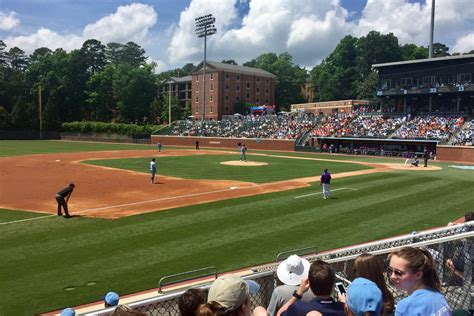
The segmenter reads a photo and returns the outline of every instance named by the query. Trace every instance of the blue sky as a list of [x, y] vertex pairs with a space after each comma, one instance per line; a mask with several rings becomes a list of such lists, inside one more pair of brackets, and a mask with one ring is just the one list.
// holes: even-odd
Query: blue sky
[[[247, 61], [263, 53], [270, 52], [280, 53], [289, 52], [299, 65], [310, 68], [317, 64], [328, 55], [344, 35], [362, 36], [371, 30], [377, 30], [383, 33], [393, 32], [401, 43], [412, 43], [427, 46], [429, 34], [429, 18], [432, 0], [186, 0], [144, 0], [140, 1], [112, 0], [0, 0], [0, 38], [7, 44], [7, 48], [17, 46], [29, 53], [43, 46], [53, 49], [60, 47], [69, 50], [79, 48], [87, 38], [95, 38], [105, 43], [112, 41], [123, 42], [133, 41], [144, 47], [151, 60], [157, 61], [159, 71], [181, 66], [188, 62], [198, 63], [202, 56], [202, 42], [194, 34], [194, 18], [201, 15], [211, 13], [216, 17], [217, 34], [209, 38], [209, 56], [211, 60], [233, 59], [240, 63]], [[472, 0], [436, 0], [436, 17], [435, 40], [447, 44], [454, 51], [466, 52], [474, 49], [474, 6]]]

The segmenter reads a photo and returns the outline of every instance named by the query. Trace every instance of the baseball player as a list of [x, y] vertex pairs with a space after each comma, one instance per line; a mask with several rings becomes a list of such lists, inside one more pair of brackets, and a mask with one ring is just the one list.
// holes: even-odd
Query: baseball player
[[156, 172], [156, 167], [155, 158], [153, 158], [150, 163], [151, 182], [151, 184], [154, 184], [154, 180]]
[[58, 192], [57, 192], [55, 197], [58, 204], [57, 210], [57, 214], [58, 216], [62, 216], [61, 206], [64, 210], [64, 216], [65, 218], [69, 218], [71, 217], [68, 211], [68, 201], [75, 187], [74, 183], [70, 183], [67, 187]]
[[320, 183], [323, 187], [323, 197], [324, 199], [328, 199], [331, 197], [330, 186], [331, 176], [327, 169], [324, 169], [324, 171], [320, 179]]

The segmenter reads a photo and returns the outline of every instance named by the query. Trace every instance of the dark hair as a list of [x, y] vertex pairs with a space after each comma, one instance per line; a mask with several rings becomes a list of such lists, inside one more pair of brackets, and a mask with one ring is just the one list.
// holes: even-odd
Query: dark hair
[[69, 186], [70, 187], [75, 187], [75, 184], [74, 183], [70, 183]]
[[439, 278], [435, 269], [433, 259], [429, 251], [424, 248], [404, 247], [396, 251], [392, 252], [389, 256], [395, 256], [399, 257], [403, 259], [408, 263], [408, 267], [415, 273], [419, 271], [423, 273], [423, 282], [426, 287], [439, 291], [441, 291], [441, 287]]
[[199, 305], [205, 303], [207, 295], [205, 290], [197, 289], [188, 289], [179, 297], [178, 302], [178, 306], [181, 316], [192, 316], [196, 315], [196, 312]]
[[152, 161], [155, 161], [155, 158], [152, 158]]
[[317, 296], [329, 296], [333, 289], [335, 281], [335, 273], [331, 268], [329, 264], [321, 260], [317, 260], [312, 263], [310, 267], [308, 276], [309, 280], [309, 284], [312, 292]]
[[203, 304], [199, 305], [196, 311], [196, 315], [199, 316], [214, 316], [221, 315], [234, 316], [238, 316], [240, 313], [244, 304], [243, 304], [236, 309], [231, 311], [226, 311], [226, 308], [221, 305], [218, 302], [212, 301], [205, 304]]
[[357, 257], [354, 263], [355, 269], [355, 277], [361, 277], [370, 280], [375, 283], [382, 292], [383, 304], [382, 314], [393, 313], [394, 309], [394, 298], [391, 292], [387, 288], [383, 273], [383, 266], [381, 260], [377, 257], [371, 254], [367, 253], [363, 253]]

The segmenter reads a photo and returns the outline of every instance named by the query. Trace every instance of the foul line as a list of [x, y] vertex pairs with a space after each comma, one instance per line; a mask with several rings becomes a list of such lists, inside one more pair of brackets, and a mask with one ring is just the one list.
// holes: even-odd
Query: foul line
[[45, 218], [54, 217], [58, 215], [47, 215], [45, 216], [36, 217], [25, 219], [13, 221], [11, 221], [0, 223], [0, 225], [3, 225], [16, 223], [29, 221], [41, 219]]
[[[321, 194], [324, 192], [314, 192], [316, 193], [312, 193], [304, 195], [293, 197], [296, 199], [297, 199], [301, 198], [315, 195]], [[332, 190], [330, 191], [332, 192], [342, 190], [351, 190], [356, 191], [359, 189], [350, 188], [342, 187], [344, 188], [340, 188]]]

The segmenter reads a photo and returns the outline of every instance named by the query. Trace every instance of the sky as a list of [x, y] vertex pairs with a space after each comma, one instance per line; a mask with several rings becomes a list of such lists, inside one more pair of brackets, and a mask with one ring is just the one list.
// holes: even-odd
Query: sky
[[[306, 68], [311, 69], [329, 55], [344, 36], [349, 35], [361, 37], [373, 29], [385, 34], [392, 32], [397, 36], [401, 44], [412, 43], [427, 47], [429, 43], [430, 20], [432, 0], [140, 0], [133, 1], [120, 0], [0, 0], [0, 39], [6, 43], [7, 49], [17, 46], [29, 54], [39, 47], [62, 48], [67, 51], [80, 48], [85, 40], [93, 38], [99, 40], [104, 44], [111, 42], [125, 43], [132, 41], [143, 46], [150, 61], [156, 61], [158, 72], [181, 67], [187, 63], [199, 63], [203, 58], [203, 39], [195, 36], [195, 18], [208, 14], [214, 14], [217, 33], [209, 37], [207, 43], [207, 60], [219, 61], [232, 59], [241, 64], [268, 52], [280, 53], [289, 52], [293, 57], [294, 63]], [[436, 0], [434, 41], [446, 44], [452, 52], [467, 52], [474, 49], [474, 0]]]

